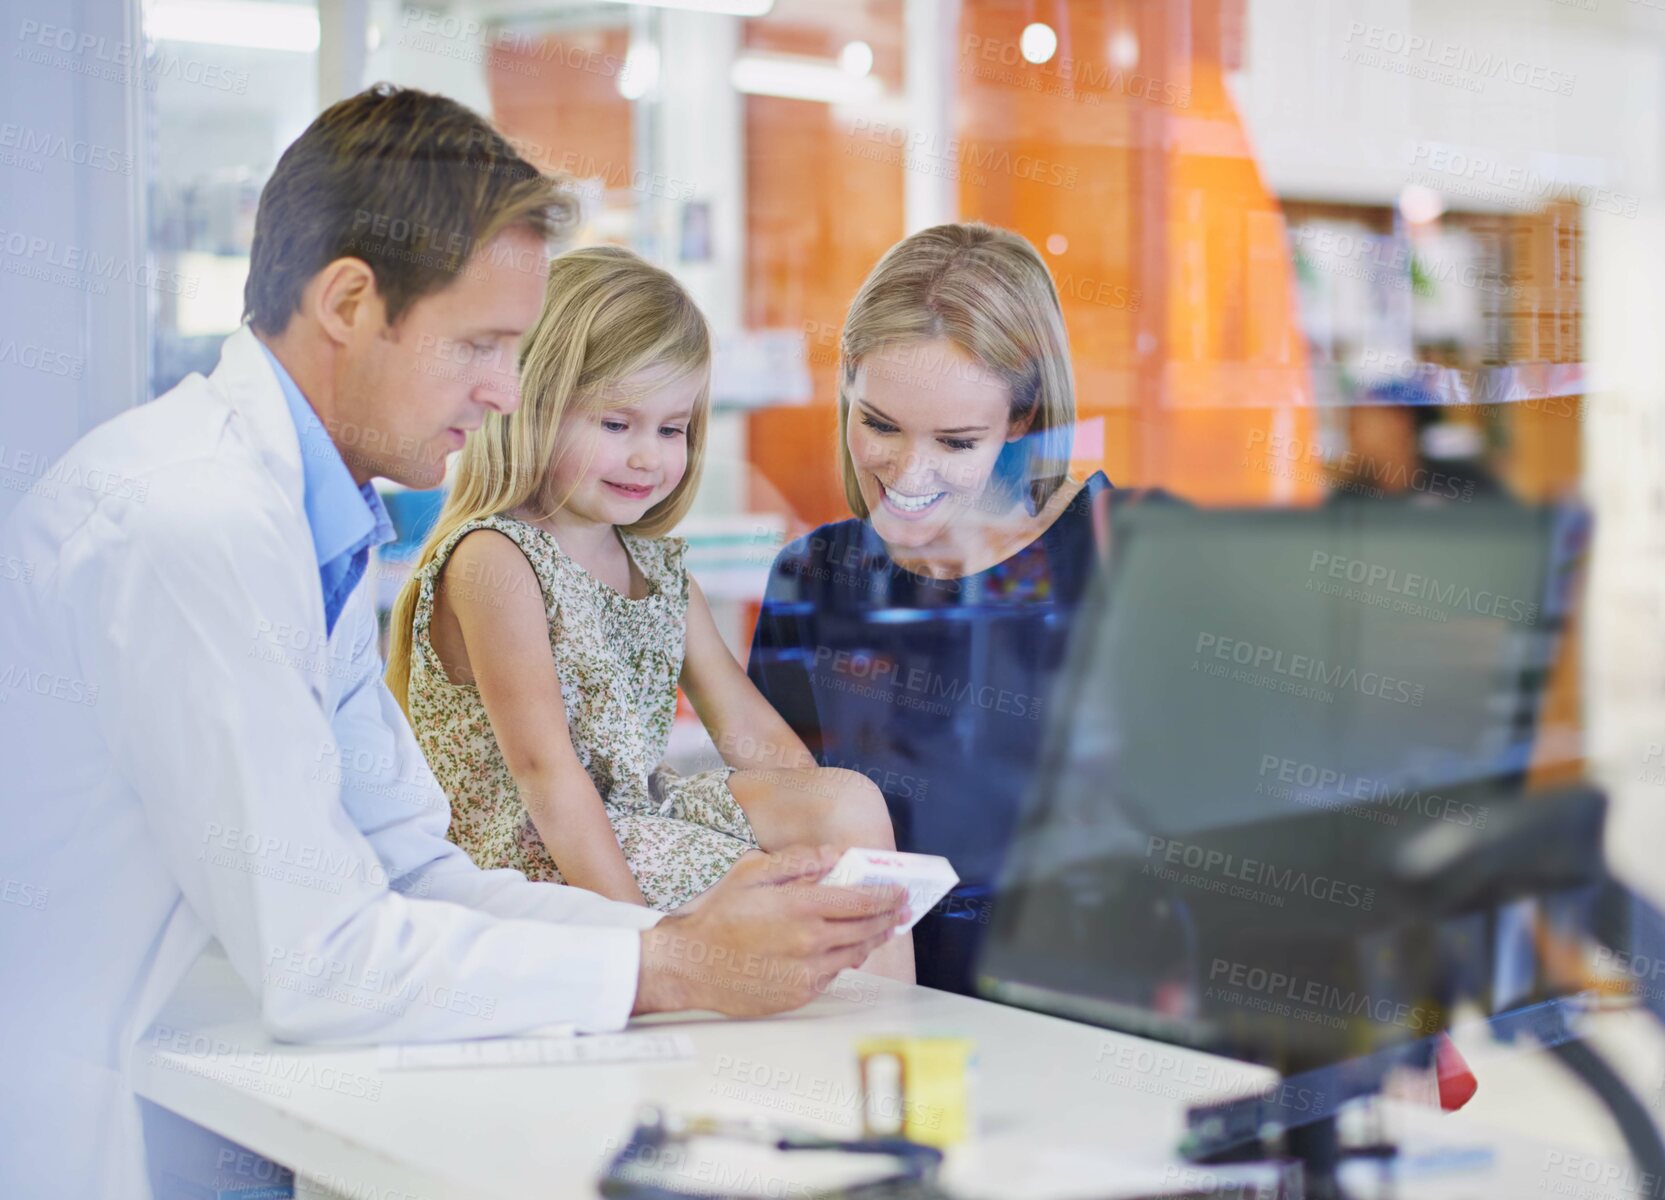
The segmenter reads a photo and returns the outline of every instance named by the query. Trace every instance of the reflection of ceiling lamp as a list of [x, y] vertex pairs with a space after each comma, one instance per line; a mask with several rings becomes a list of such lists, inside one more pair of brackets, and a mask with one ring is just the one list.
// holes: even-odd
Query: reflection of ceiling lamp
[[617, 86], [621, 96], [628, 100], [639, 100], [655, 91], [658, 82], [660, 59], [658, 46], [647, 42], [633, 42], [627, 52], [624, 67], [618, 78]]
[[612, 0], [616, 3], [639, 3], [657, 7], [747, 17], [759, 17], [767, 15], [773, 7], [774, 0]]
[[1425, 224], [1435, 220], [1445, 212], [1444, 200], [1439, 192], [1421, 185], [1407, 185], [1401, 191], [1398, 202], [1398, 207], [1405, 220], [1413, 224]]
[[320, 38], [319, 21], [316, 6], [267, 2], [263, 0], [154, 0], [148, 7], [143, 22], [146, 35], [155, 39], [306, 53], [317, 52]]
[[857, 40], [847, 43], [839, 53], [838, 62], [840, 69], [853, 76], [860, 77], [866, 76], [871, 72], [874, 62], [872, 47], [864, 41]]
[[1020, 35], [1019, 48], [1024, 58], [1030, 63], [1039, 64], [1049, 61], [1056, 52], [1058, 44], [1057, 34], [1050, 26], [1039, 22], [1026, 26]]
[[819, 58], [778, 54], [748, 53], [736, 59], [731, 70], [731, 81], [736, 90], [746, 93], [834, 104], [857, 103], [877, 99], [883, 90], [880, 81], [871, 75], [857, 76], [843, 69], [835, 62]]
[[1111, 37], [1109, 44], [1109, 57], [1111, 65], [1119, 70], [1126, 71], [1136, 68], [1139, 61], [1139, 45], [1137, 37], [1130, 31], [1125, 29], [1117, 32]]

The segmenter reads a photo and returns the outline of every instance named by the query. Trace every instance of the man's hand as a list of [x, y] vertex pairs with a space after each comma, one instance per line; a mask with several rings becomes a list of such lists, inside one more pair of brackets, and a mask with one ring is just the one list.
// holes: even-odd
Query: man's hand
[[841, 969], [861, 964], [908, 916], [905, 891], [898, 887], [851, 888], [819, 886], [818, 881], [836, 862], [840, 851], [826, 846], [791, 848], [774, 855], [759, 854], [742, 860], [689, 911], [673, 914], [643, 933], [635, 1013], [690, 1009], [712, 1010], [734, 1016], [762, 1015], [797, 1008], [828, 987]]

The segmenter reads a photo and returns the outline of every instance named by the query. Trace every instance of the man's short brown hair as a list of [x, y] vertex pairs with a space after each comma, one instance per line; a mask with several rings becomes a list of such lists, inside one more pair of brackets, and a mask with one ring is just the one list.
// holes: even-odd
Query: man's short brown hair
[[525, 228], [548, 240], [564, 230], [576, 212], [572, 196], [517, 154], [512, 146], [478, 114], [447, 97], [381, 83], [331, 106], [283, 153], [259, 200], [243, 314], [261, 334], [277, 335], [286, 328], [308, 281], [329, 263], [344, 256], [362, 259], [372, 270], [391, 325], [418, 299], [453, 282], [475, 250], [509, 227]]

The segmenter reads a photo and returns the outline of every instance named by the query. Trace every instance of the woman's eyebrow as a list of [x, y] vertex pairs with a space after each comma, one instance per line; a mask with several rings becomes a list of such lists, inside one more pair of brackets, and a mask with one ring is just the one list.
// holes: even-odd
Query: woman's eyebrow
[[[949, 435], [982, 432], [987, 432], [990, 426], [984, 425], [938, 429], [933, 432], [938, 434]], [[860, 400], [856, 403], [868, 412], [886, 422], [894, 425], [898, 423], [865, 400]]]

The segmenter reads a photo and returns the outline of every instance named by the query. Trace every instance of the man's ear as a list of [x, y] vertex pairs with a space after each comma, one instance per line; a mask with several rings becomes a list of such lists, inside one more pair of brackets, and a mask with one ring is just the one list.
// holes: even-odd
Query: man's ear
[[385, 322], [385, 306], [377, 288], [373, 271], [362, 259], [344, 256], [329, 263], [314, 277], [308, 288], [314, 318], [333, 342], [345, 344], [368, 329], [375, 333]]

